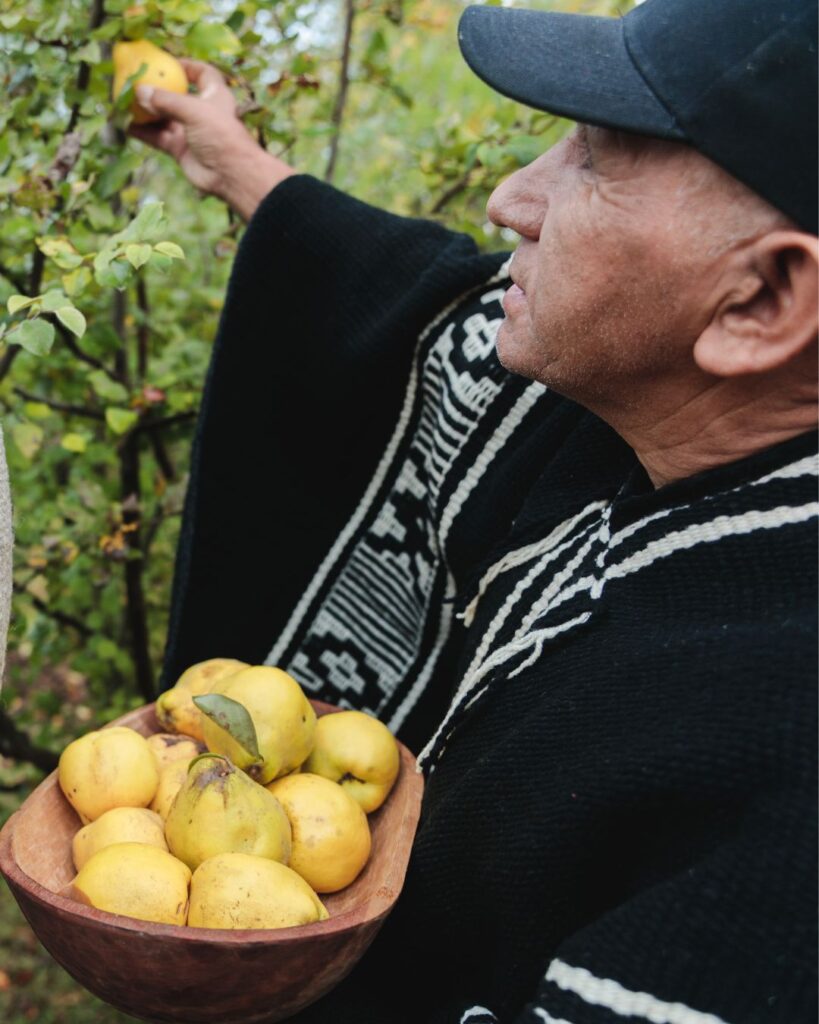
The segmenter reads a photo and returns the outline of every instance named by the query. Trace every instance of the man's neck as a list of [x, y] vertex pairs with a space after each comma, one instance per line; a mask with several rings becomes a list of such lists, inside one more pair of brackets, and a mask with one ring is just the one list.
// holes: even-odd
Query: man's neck
[[681, 399], [655, 404], [653, 409], [616, 411], [604, 417], [633, 448], [655, 488], [718, 466], [734, 462], [817, 427], [816, 385], [814, 381], [806, 381], [803, 386], [772, 392], [768, 386], [749, 377], [715, 381], [707, 387]]

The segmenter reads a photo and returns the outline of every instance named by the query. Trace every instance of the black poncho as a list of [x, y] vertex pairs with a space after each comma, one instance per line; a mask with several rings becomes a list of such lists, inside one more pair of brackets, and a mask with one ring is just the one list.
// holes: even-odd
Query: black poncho
[[238, 254], [206, 387], [176, 573], [164, 685], [195, 661], [219, 655], [285, 666], [313, 696], [375, 713], [421, 756], [428, 780], [422, 816], [403, 897], [371, 950], [345, 983], [298, 1019], [339, 1024], [533, 1022], [587, 1024], [630, 1020], [669, 1024], [811, 1024], [815, 1020], [816, 436], [804, 435], [742, 461], [654, 490], [630, 448], [596, 416], [499, 366], [494, 351], [507, 257], [479, 255], [472, 241], [433, 224], [389, 216], [302, 175], [279, 184], [256, 212]]

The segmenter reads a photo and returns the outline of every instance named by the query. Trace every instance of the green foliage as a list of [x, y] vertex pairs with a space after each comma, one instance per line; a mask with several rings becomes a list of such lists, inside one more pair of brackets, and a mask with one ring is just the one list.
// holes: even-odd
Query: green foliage
[[[131, 0], [0, 0], [0, 65], [6, 90], [0, 127], [0, 391], [15, 509], [15, 594], [5, 701], [38, 741], [60, 747], [80, 723], [44, 712], [25, 699], [32, 680], [59, 666], [84, 678], [95, 722], [148, 699], [163, 650], [172, 571], [193, 429], [210, 351], [241, 226], [219, 201], [198, 195], [171, 161], [126, 136], [128, 96], [111, 105], [111, 44], [119, 38], [148, 38], [174, 53], [211, 61], [230, 79], [249, 130], [267, 147], [301, 170], [324, 178], [332, 161], [335, 185], [399, 213], [437, 218], [472, 235], [482, 247], [511, 246], [485, 219], [485, 201], [499, 179], [538, 156], [565, 131], [565, 123], [498, 97], [471, 73], [458, 54], [455, 39], [461, 0], [356, 0], [346, 104], [337, 107], [346, 6], [338, 0], [146, 0], [134, 11]], [[133, 587], [143, 595], [151, 672], [139, 674]], [[564, 1], [550, 7], [618, 14], [617, 0]]]

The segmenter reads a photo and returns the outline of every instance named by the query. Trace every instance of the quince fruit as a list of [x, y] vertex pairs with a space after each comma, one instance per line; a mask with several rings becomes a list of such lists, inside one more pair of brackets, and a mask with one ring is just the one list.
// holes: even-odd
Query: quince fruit
[[203, 733], [208, 749], [226, 756], [262, 785], [298, 769], [312, 750], [316, 721], [315, 712], [296, 680], [279, 668], [255, 665], [219, 681], [208, 695], [194, 698], [194, 704], [204, 712]]
[[192, 761], [185, 780], [170, 808], [165, 825], [165, 835], [170, 851], [194, 871], [207, 858], [221, 853], [236, 852], [251, 854], [287, 863], [291, 850], [291, 830], [287, 816], [278, 801], [263, 787], [254, 782], [226, 758], [215, 754], [204, 754]]
[[226, 853], [208, 858], [195, 871], [192, 878], [188, 925], [195, 927], [240, 929], [277, 928], [308, 924], [329, 918], [328, 912], [309, 885], [294, 871], [282, 864], [265, 858], [239, 853]]
[[166, 820], [176, 796], [186, 781], [190, 762], [185, 760], [177, 760], [165, 765], [160, 772], [159, 781], [156, 793], [150, 805], [150, 809], [158, 814], [162, 819]]
[[126, 727], [112, 727], [90, 732], [68, 744], [60, 756], [58, 768], [58, 781], [63, 792], [85, 825], [100, 817], [104, 812], [116, 807], [145, 807], [152, 801], [158, 785], [159, 775], [155, 757], [145, 738], [134, 730]]
[[356, 800], [366, 813], [370, 813], [379, 807], [387, 797], [398, 775], [400, 759], [397, 743], [388, 728], [376, 718], [361, 712], [351, 710], [323, 715], [317, 722], [313, 750], [303, 766], [305, 772], [320, 775], [340, 784], [345, 791]]
[[[188, 79], [184, 69], [180, 63], [174, 56], [147, 40], [117, 41], [113, 47], [114, 80], [113, 85], [113, 99], [116, 100], [124, 88], [127, 80], [138, 72], [144, 64], [146, 69], [131, 84], [149, 85], [177, 93], [186, 93], [188, 89]], [[161, 120], [161, 116], [146, 110], [134, 98], [130, 107], [134, 124], [145, 124]]]
[[86, 905], [117, 914], [125, 915], [142, 920], [181, 925], [186, 924], [191, 873], [188, 867], [166, 851], [151, 845], [129, 842], [110, 845], [99, 851], [90, 858], [67, 888], [66, 895]]
[[299, 773], [275, 781], [266, 787], [279, 800], [289, 818], [292, 832], [292, 846], [289, 864], [317, 893], [335, 892], [349, 885], [358, 875], [368, 860], [371, 848], [371, 836], [366, 816], [359, 804], [336, 783], [315, 774]]
[[83, 827], [74, 835], [72, 843], [72, 854], [75, 867], [78, 872], [91, 857], [102, 849], [113, 844], [131, 842], [151, 845], [163, 850], [168, 849], [164, 836], [164, 822], [158, 813], [145, 808], [121, 807], [108, 810], [93, 822]]
[[147, 737], [147, 741], [154, 753], [160, 773], [168, 763], [181, 760], [187, 763], [201, 753], [205, 752], [204, 744], [184, 735], [169, 733], [156, 733]]
[[199, 741], [203, 741], [201, 713], [191, 700], [195, 696], [209, 693], [216, 682], [247, 667], [246, 663], [234, 659], [224, 658], [214, 658], [195, 664], [182, 673], [174, 687], [162, 693], [156, 703], [156, 714], [161, 725], [172, 732], [185, 734]]

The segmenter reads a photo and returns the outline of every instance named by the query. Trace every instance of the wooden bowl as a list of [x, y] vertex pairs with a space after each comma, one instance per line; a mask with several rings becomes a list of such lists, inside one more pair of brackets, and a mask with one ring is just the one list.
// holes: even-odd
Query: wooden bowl
[[[331, 990], [355, 965], [374, 938], [402, 889], [420, 810], [423, 782], [412, 754], [400, 743], [401, 764], [399, 777], [386, 803], [369, 817], [373, 849], [365, 869], [351, 885], [338, 893], [320, 896], [331, 916], [328, 921], [277, 930], [241, 930], [203, 929], [151, 923], [86, 907], [56, 893], [74, 877], [70, 841], [81, 825], [78, 817], [62, 794], [54, 771], [29, 797], [0, 832], [0, 868], [31, 927], [54, 959], [91, 992], [124, 1012], [146, 1020], [190, 1024], [266, 1024], [286, 1019]], [[161, 730], [152, 705], [146, 705], [110, 724], [129, 726], [146, 736]], [[318, 715], [339, 710], [319, 702], [312, 702]]]

